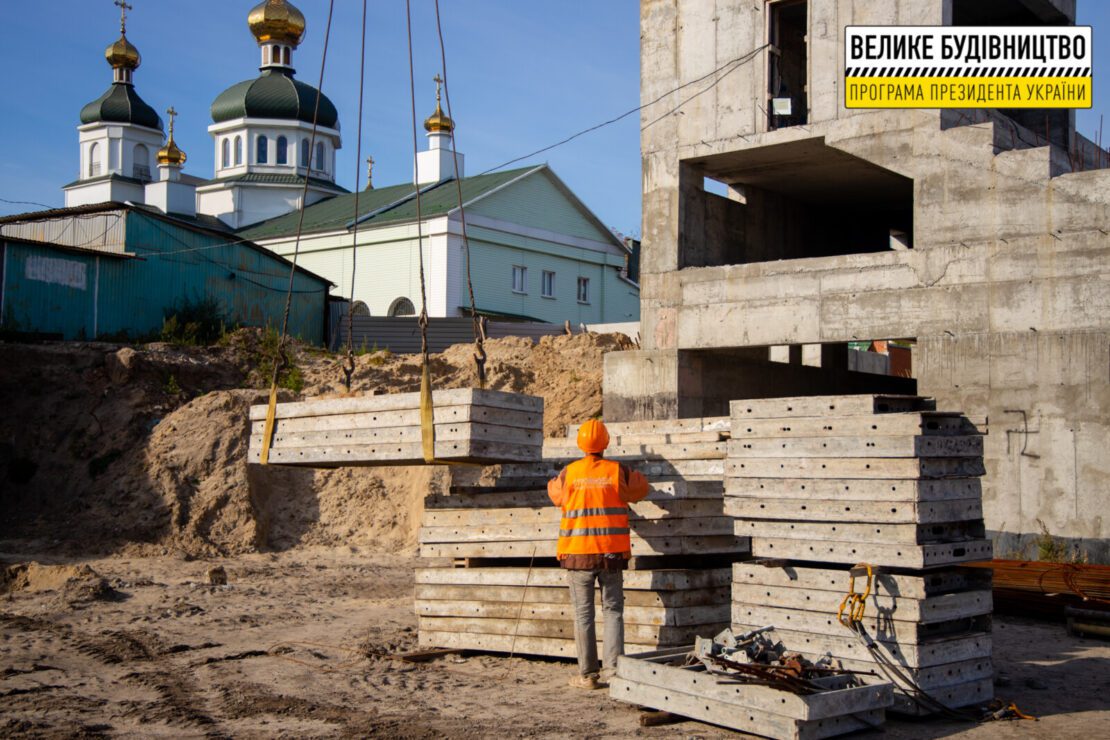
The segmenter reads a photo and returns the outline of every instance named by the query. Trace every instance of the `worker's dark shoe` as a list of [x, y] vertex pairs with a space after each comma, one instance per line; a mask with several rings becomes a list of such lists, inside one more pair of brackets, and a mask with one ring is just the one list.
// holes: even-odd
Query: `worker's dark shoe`
[[587, 690], [594, 690], [603, 688], [595, 674], [585, 675], [586, 676], [579, 675], [572, 677], [568, 683], [570, 687]]

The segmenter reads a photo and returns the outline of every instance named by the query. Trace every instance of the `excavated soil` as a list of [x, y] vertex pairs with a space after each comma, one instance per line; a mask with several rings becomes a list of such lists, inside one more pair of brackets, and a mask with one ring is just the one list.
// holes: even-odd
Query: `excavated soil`
[[[223, 347], [180, 348], [159, 344], [129, 347], [95, 344], [0, 345], [0, 398], [6, 413], [0, 417], [0, 475], [5, 492], [0, 501], [0, 545], [26, 552], [212, 556], [287, 549], [307, 545], [351, 545], [394, 553], [414, 547], [423, 497], [447, 489], [453, 473], [447, 468], [406, 467], [318, 471], [248, 467], [248, 406], [266, 402], [262, 338], [257, 330], [234, 333]], [[624, 335], [581, 334], [540, 339], [506, 338], [487, 342], [489, 388], [544, 396], [546, 434], [561, 435], [570, 423], [600, 414], [603, 354], [634, 346]], [[358, 355], [352, 385], [355, 395], [419, 391], [419, 358], [382, 351]], [[304, 384], [301, 394], [282, 391], [282, 400], [341, 393], [339, 358], [304, 348], [292, 348]], [[430, 358], [434, 388], [476, 387], [477, 375], [470, 345], [458, 345]]]

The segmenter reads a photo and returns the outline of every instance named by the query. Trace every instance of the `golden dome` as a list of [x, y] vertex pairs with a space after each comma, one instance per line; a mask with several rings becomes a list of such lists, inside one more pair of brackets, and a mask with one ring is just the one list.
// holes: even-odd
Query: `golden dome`
[[298, 46], [305, 35], [306, 23], [304, 15], [294, 6], [285, 0], [266, 0], [251, 10], [248, 16], [248, 24], [251, 32], [259, 43], [274, 41]]
[[424, 121], [424, 128], [429, 132], [444, 132], [451, 133], [455, 126], [454, 121], [443, 112], [439, 103], [437, 102], [436, 111]]
[[184, 165], [187, 159], [186, 155], [176, 144], [174, 140], [174, 125], [176, 116], [178, 115], [175, 109], [172, 107], [167, 110], [170, 120], [168, 139], [167, 144], [157, 152], [157, 162], [161, 165], [172, 165], [180, 167]]
[[116, 69], [120, 68], [133, 70], [139, 67], [141, 63], [141, 57], [137, 48], [127, 40], [125, 34], [121, 34], [120, 38], [106, 49], [105, 56], [109, 64]]
[[166, 145], [157, 152], [157, 162], [162, 165], [168, 165], [183, 166], [187, 159], [186, 155], [176, 144], [171, 137]]

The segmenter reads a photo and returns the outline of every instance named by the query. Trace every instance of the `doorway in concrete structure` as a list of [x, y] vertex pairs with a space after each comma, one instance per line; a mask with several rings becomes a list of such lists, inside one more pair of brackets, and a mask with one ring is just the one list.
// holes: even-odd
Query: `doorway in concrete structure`
[[[914, 180], [825, 144], [822, 137], [686, 160], [682, 163], [680, 267], [699, 267], [911, 249], [913, 245]], [[726, 195], [719, 195], [718, 183], [724, 183]]]
[[768, 72], [768, 128], [773, 129], [806, 124], [808, 117], [808, 33], [808, 4], [806, 0], [774, 0], [769, 4], [768, 25], [769, 59]]
[[728, 415], [730, 401], [740, 399], [879, 393], [913, 395], [917, 393], [917, 381], [913, 374], [912, 354], [915, 342], [911, 339], [860, 341], [806, 345], [789, 345], [680, 351], [680, 366], [683, 377], [683, 394], [679, 400], [679, 415], [684, 417]]

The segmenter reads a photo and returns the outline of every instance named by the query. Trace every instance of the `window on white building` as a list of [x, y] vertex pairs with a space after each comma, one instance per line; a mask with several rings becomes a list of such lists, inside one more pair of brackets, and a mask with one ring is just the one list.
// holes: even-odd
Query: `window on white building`
[[221, 164], [222, 168], [228, 168], [231, 163], [231, 155], [230, 157], [231, 148], [230, 139], [223, 139], [221, 147]]
[[542, 271], [541, 290], [541, 297], [551, 298], [555, 298], [555, 271]]
[[310, 143], [309, 139], [303, 139], [301, 143], [301, 153], [299, 165], [302, 167], [308, 168], [311, 164]]
[[234, 146], [235, 150], [234, 162], [237, 167], [243, 163], [243, 141], [241, 136], [235, 137], [235, 142]]
[[268, 137], [261, 135], [257, 137], [256, 156], [256, 164], [268, 164]]
[[316, 145], [316, 160], [315, 169], [322, 172], [325, 171], [325, 148], [323, 142], [318, 142]]
[[277, 142], [276, 163], [280, 165], [284, 165], [288, 163], [288, 139], [284, 136], [279, 136]]
[[405, 297], [399, 297], [391, 305], [388, 312], [390, 316], [394, 317], [405, 316], [412, 316], [416, 315], [415, 307], [411, 300]]
[[134, 147], [133, 154], [133, 178], [143, 181], [148, 181], [151, 179], [150, 154], [148, 147], [142, 144], [139, 144]]
[[516, 293], [525, 294], [527, 285], [526, 280], [527, 268], [523, 266], [512, 266], [512, 291]]
[[588, 304], [590, 301], [590, 283], [589, 278], [579, 277], [577, 280], [577, 299], [579, 303]]
[[95, 142], [91, 144], [89, 151], [88, 176], [90, 178], [99, 176], [101, 173], [101, 169], [100, 146]]

